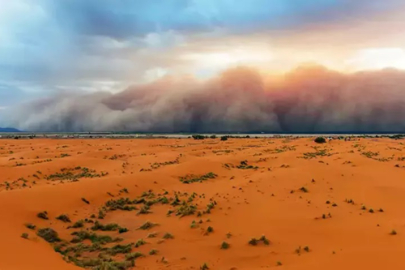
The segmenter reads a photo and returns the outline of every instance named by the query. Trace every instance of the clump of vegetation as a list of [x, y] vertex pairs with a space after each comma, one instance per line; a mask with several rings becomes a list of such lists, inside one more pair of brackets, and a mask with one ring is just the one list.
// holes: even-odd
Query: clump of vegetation
[[46, 241], [50, 243], [59, 242], [60, 240], [60, 239], [57, 232], [51, 228], [42, 228], [38, 230], [37, 235], [42, 238]]
[[391, 235], [397, 235], [397, 234], [396, 230], [392, 230], [390, 234]]
[[228, 136], [222, 136], [221, 139], [221, 141], [227, 141], [228, 140]]
[[345, 199], [345, 202], [350, 204], [354, 204], [354, 201], [351, 199]]
[[194, 228], [198, 227], [198, 224], [193, 220], [190, 226], [190, 228]]
[[35, 230], [36, 226], [36, 225], [30, 223], [26, 223], [25, 225], [28, 229]]
[[81, 178], [91, 178], [104, 176], [106, 174], [102, 173], [101, 175], [96, 173], [95, 171], [85, 167], [83, 167], [77, 166], [79, 167], [71, 168], [64, 168], [60, 170], [60, 172], [55, 173], [48, 176], [47, 175], [47, 180], [56, 181], [66, 181], [64, 180], [73, 181], [77, 181]]
[[84, 227], [84, 220], [80, 220], [76, 222], [70, 227], [73, 228], [80, 228]]
[[134, 245], [136, 248], [146, 244], [146, 243], [143, 239], [139, 239]]
[[25, 239], [28, 239], [29, 237], [28, 233], [22, 233], [21, 237]]
[[305, 193], [308, 193], [308, 189], [305, 187], [301, 187], [300, 190], [301, 191]]
[[191, 137], [195, 140], [204, 140], [205, 138], [205, 136], [201, 135], [194, 135]]
[[66, 215], [64, 214], [62, 214], [57, 217], [55, 218], [62, 221], [66, 223], [67, 223], [71, 222], [70, 218]]
[[116, 231], [120, 229], [120, 226], [118, 224], [114, 223], [106, 224], [104, 225], [97, 221], [96, 221], [94, 225], [90, 228], [94, 231], [98, 230], [105, 231]]
[[231, 246], [226, 242], [224, 241], [223, 243], [222, 241], [221, 248], [222, 249], [227, 249]]
[[309, 152], [303, 153], [303, 157], [302, 158], [306, 159], [310, 159], [317, 158], [319, 156], [330, 156], [331, 154], [325, 149], [320, 149], [322, 150], [318, 150], [315, 152]]
[[81, 198], [81, 200], [87, 204], [91, 204], [90, 203], [86, 198]]
[[132, 244], [122, 245], [119, 244], [107, 249], [105, 249], [105, 251], [106, 253], [114, 256], [118, 254], [126, 254], [131, 252], [132, 250]]
[[128, 229], [123, 227], [120, 227], [118, 231], [120, 234], [123, 233], [128, 232]]
[[153, 238], [157, 237], [157, 233], [155, 232], [149, 234], [148, 233], [147, 238]]
[[326, 139], [323, 137], [318, 137], [316, 138], [315, 138], [314, 142], [317, 143], [326, 143]]
[[207, 264], [205, 262], [200, 268], [200, 270], [209, 270], [209, 268]]
[[148, 214], [152, 212], [149, 210], [150, 208], [150, 206], [149, 206], [146, 204], [141, 207], [141, 208], [137, 213], [137, 215], [146, 214]]
[[145, 257], [144, 256], [142, 253], [138, 252], [133, 252], [135, 253], [130, 253], [125, 255], [126, 260], [134, 260], [141, 257]]
[[119, 198], [121, 199], [114, 200], [112, 199], [106, 202], [105, 206], [108, 211], [113, 211], [117, 210], [130, 211], [137, 210], [137, 208], [132, 205], [136, 203], [128, 198]]
[[176, 216], [185, 217], [183, 216], [193, 215], [197, 209], [197, 206], [195, 205], [184, 202], [183, 203], [180, 207], [177, 208], [175, 212], [176, 214]]
[[48, 215], [47, 211], [42, 211], [44, 212], [39, 212], [37, 215], [37, 217], [43, 219], [48, 220], [49, 218], [48, 219]]
[[249, 165], [247, 160], [243, 160], [245, 161], [241, 161], [239, 165], [236, 166], [236, 168], [241, 169], [253, 169], [255, 170], [259, 168], [260, 167]]
[[209, 173], [202, 175], [197, 175], [191, 174], [181, 177], [180, 176], [180, 181], [185, 184], [188, 184], [196, 182], [201, 182], [209, 179], [213, 179], [217, 177], [218, 176], [214, 173], [210, 172]]
[[105, 244], [109, 243], [122, 241], [122, 239], [120, 238], [112, 238], [111, 236], [107, 235], [99, 235], [95, 233], [91, 233], [83, 230], [81, 231], [71, 233], [75, 236], [71, 241], [71, 243], [77, 243], [81, 242], [85, 240], [90, 240], [92, 243]]
[[270, 242], [264, 235], [259, 238], [260, 239], [253, 238], [248, 242], [249, 244], [255, 246], [259, 244], [261, 242], [265, 245], [269, 245], [270, 243]]
[[163, 236], [163, 239], [172, 239], [175, 237], [173, 235], [169, 233], [165, 233]]
[[140, 230], [148, 230], [152, 228], [153, 227], [157, 226], [158, 224], [147, 221], [148, 222], [146, 222], [137, 229]]
[[149, 255], [156, 255], [158, 252], [159, 251], [155, 249], [151, 249], [153, 250], [150, 250]]

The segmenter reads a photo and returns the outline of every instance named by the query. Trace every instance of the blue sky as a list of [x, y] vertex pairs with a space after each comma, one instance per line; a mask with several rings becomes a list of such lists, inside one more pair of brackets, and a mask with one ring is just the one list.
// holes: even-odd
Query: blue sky
[[[322, 60], [324, 65], [338, 66], [335, 58], [325, 59], [325, 55], [348, 56], [358, 50], [378, 47], [402, 49], [403, 43], [391, 33], [395, 23], [402, 22], [403, 1], [399, 0], [206, 0], [104, 0], [0, 0], [0, 109], [26, 100], [65, 92], [120, 91], [129, 85], [149, 81], [168, 74], [180, 74], [190, 72], [198, 76], [209, 76], [236, 63], [232, 60], [238, 58], [238, 64], [255, 64], [275, 69], [279, 66], [287, 68], [299, 61]], [[383, 22], [381, 27], [373, 31], [370, 22]], [[260, 55], [253, 57], [254, 53], [262, 51], [265, 60], [259, 61]], [[308, 56], [308, 48], [320, 48]], [[292, 51], [298, 56], [291, 60]]]

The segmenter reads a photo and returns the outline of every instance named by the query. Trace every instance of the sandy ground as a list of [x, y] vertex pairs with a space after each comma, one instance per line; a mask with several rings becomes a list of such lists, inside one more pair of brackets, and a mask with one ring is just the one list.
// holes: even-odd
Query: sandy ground
[[[405, 147], [402, 140], [374, 139], [333, 140], [319, 145], [307, 138], [284, 139], [230, 139], [224, 142], [217, 139], [196, 140], [186, 139], [115, 140], [111, 139], [79, 140], [34, 139], [0, 141], [0, 269], [81, 269], [71, 261], [81, 262], [109, 257], [113, 261], [129, 263], [128, 252], [144, 254], [135, 260], [136, 269], [399, 269], [404, 269], [405, 265], [402, 255], [405, 247]], [[77, 243], [70, 243], [77, 231], [82, 231], [122, 238], [120, 242], [96, 245], [94, 250], [77, 251], [78, 245], [91, 247], [90, 239]], [[108, 209], [106, 202], [120, 198], [137, 199], [139, 203], [125, 205], [138, 208], [132, 211]], [[59, 234], [60, 242], [49, 243], [37, 235], [39, 229], [51, 228]], [[127, 228], [128, 232], [93, 230], [96, 220], [103, 225], [115, 223], [121, 228]], [[114, 245], [137, 243], [141, 238], [145, 243], [137, 247], [129, 245], [130, 251], [111, 253]], [[148, 220], [157, 226], [146, 230], [137, 229]], [[86, 219], [82, 228], [67, 228], [78, 221]], [[67, 172], [77, 173], [88, 167], [88, 174], [68, 176]], [[55, 218], [63, 213], [72, 221], [64, 222]], [[183, 178], [202, 180], [186, 184], [179, 180]], [[46, 210], [48, 219], [39, 218], [36, 214]], [[194, 210], [181, 217], [181, 207]], [[147, 203], [139, 202], [142, 198], [150, 203], [150, 208], [143, 212]], [[259, 240], [263, 235], [269, 241], [267, 245]], [[257, 245], [248, 244], [252, 238], [258, 239]], [[97, 218], [100, 210], [106, 215], [103, 219]], [[26, 228], [27, 223], [35, 224], [35, 229]], [[77, 248], [72, 252], [65, 251], [70, 247]], [[166, 232], [174, 237], [165, 239]], [[164, 196], [169, 203], [161, 203]], [[156, 250], [156, 254], [149, 255], [151, 250]], [[176, 195], [180, 203], [174, 204]]]

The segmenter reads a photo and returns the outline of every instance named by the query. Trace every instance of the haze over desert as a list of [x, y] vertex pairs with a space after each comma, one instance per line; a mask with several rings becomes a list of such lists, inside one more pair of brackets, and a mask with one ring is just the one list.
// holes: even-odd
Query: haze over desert
[[405, 0], [56, 0], [0, 0], [0, 270], [264, 270], [359, 270], [404, 269], [405, 233], [405, 9]]
[[131, 269], [132, 265], [137, 269], [356, 269], [399, 269], [404, 267], [400, 254], [405, 248], [402, 212], [405, 168], [404, 141], [385, 138], [368, 138], [334, 139], [322, 144], [315, 143], [313, 138], [233, 138], [223, 141], [218, 138], [201, 140], [185, 139], [1, 139], [1, 171], [0, 198], [1, 212], [0, 235], [2, 239], [0, 269], [79, 269], [83, 267], [98, 269]]

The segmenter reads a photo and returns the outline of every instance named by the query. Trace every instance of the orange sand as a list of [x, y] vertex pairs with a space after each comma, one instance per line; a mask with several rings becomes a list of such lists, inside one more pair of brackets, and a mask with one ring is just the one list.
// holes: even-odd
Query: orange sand
[[[350, 141], [334, 140], [322, 145], [316, 144], [310, 139], [285, 139], [231, 139], [223, 142], [218, 139], [195, 140], [189, 139], [157, 139], [121, 140], [105, 139], [83, 140], [0, 140], [0, 269], [10, 270], [17, 269], [81, 269], [71, 263], [65, 262], [60, 254], [54, 251], [53, 247], [23, 225], [28, 222], [35, 224], [37, 228], [50, 227], [57, 231], [62, 239], [70, 240], [73, 229], [67, 229], [68, 224], [55, 219], [59, 214], [68, 214], [73, 221], [91, 217], [108, 199], [123, 197], [134, 198], [149, 190], [157, 193], [178, 191], [192, 193], [205, 194], [205, 198], [197, 199], [198, 207], [203, 210], [211, 197], [218, 203], [209, 215], [184, 217], [166, 216], [169, 205], [152, 205], [150, 214], [142, 215], [127, 211], [108, 212], [102, 223], [116, 223], [129, 229], [128, 233], [109, 232], [105, 234], [123, 237], [125, 243], [135, 242], [142, 237], [148, 244], [132, 250], [143, 252], [146, 256], [136, 260], [136, 269], [198, 269], [205, 263], [212, 269], [403, 269], [405, 265], [402, 255], [405, 249], [405, 217], [403, 209], [405, 202], [405, 163], [405, 148], [401, 140], [381, 139], [354, 139]], [[76, 182], [47, 181], [44, 176], [77, 166], [87, 167], [98, 172], [108, 172], [107, 177], [83, 178]], [[212, 171], [219, 176], [201, 183], [183, 184], [178, 178], [190, 174], [202, 175]], [[249, 246], [249, 239], [265, 235], [270, 241], [270, 245]], [[331, 155], [319, 156], [309, 159], [302, 158], [304, 153], [318, 151], [313, 148], [324, 149]], [[156, 222], [158, 226], [148, 231], [135, 230], [146, 221]], [[153, 163], [172, 161], [178, 158], [179, 162], [144, 171]], [[247, 160], [249, 165], [258, 166], [258, 170], [235, 168], [242, 160]], [[36, 216], [39, 211], [48, 211], [49, 220], [41, 220]], [[175, 238], [159, 242], [165, 232], [170, 232]], [[6, 188], [6, 182], [11, 183], [21, 177], [27, 180], [25, 188], [21, 180]], [[223, 240], [231, 245], [228, 250], [219, 249]], [[191, 221], [204, 221], [196, 228], [190, 228]], [[158, 232], [157, 238], [146, 239], [149, 232]], [[203, 235], [209, 225], [215, 230], [212, 234]], [[299, 247], [309, 246], [309, 251], [294, 252]], [[151, 249], [158, 249], [158, 255], [147, 255]], [[128, 194], [118, 194], [123, 188], [127, 188]], [[22, 233], [29, 233], [28, 239], [21, 238]], [[352, 199], [354, 204], [346, 203], [345, 199]], [[367, 157], [367, 152], [379, 152]], [[83, 197], [91, 202], [85, 205]], [[60, 158], [62, 153], [71, 155]], [[300, 191], [304, 186], [309, 192]], [[397, 235], [389, 234], [396, 229]], [[224, 164], [232, 164], [228, 169]], [[32, 175], [37, 173], [39, 180]], [[371, 207], [375, 213], [368, 212]], [[115, 154], [117, 158], [109, 159]]]

